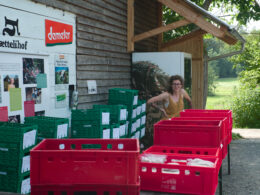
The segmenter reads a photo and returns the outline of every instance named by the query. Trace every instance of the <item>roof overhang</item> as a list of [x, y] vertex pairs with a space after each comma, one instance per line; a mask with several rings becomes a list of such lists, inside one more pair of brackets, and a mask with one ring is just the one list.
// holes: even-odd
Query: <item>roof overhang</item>
[[[128, 52], [134, 51], [134, 42], [136, 42], [162, 33], [171, 30], [193, 23], [201, 29], [200, 33], [204, 34], [209, 33], [221, 40], [231, 45], [236, 44], [238, 40], [244, 43], [245, 41], [241, 35], [233, 28], [207, 11], [188, 0], [157, 0], [162, 4], [168, 7], [183, 17], [184, 19], [178, 21], [168, 25], [159, 27], [143, 33], [134, 36], [134, 0], [128, 0]], [[191, 31], [190, 36], [196, 34]], [[183, 39], [178, 39], [179, 41]]]

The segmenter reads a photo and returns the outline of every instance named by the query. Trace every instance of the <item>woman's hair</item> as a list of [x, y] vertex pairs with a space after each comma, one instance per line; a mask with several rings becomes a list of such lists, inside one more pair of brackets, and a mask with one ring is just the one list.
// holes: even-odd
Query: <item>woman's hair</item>
[[172, 88], [172, 84], [174, 80], [179, 80], [181, 82], [182, 86], [183, 89], [184, 85], [184, 79], [179, 75], [174, 75], [172, 76], [171, 76], [168, 83], [168, 87], [167, 91], [172, 94], [173, 92]]

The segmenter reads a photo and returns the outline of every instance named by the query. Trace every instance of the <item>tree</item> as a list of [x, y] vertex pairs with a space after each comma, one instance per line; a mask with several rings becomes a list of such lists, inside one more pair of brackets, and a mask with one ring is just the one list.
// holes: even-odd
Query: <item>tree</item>
[[[259, 5], [256, 0], [192, 0], [192, 1], [206, 10], [212, 9], [214, 7], [223, 7], [225, 12], [234, 12], [233, 10], [237, 11], [233, 17], [234, 19], [238, 21], [240, 25], [246, 25], [248, 21], [252, 19], [255, 20], [259, 20], [260, 18], [260, 9]], [[184, 27], [178, 28], [173, 31], [169, 31], [165, 33], [164, 34], [164, 41], [167, 41], [187, 33], [196, 28], [195, 24], [191, 24]], [[163, 7], [163, 20], [165, 24], [169, 24], [176, 21], [180, 20], [182, 17], [180, 16], [172, 10], [166, 7]]]
[[240, 81], [243, 82], [243, 86], [249, 88], [253, 88], [257, 87], [257, 84], [259, 87], [260, 81], [260, 30], [256, 31], [252, 31], [249, 35], [245, 36], [247, 42], [246, 42], [244, 51], [242, 54], [235, 56], [234, 55], [231, 59], [235, 66], [243, 70], [240, 74]]
[[242, 71], [239, 75], [240, 87], [238, 93], [233, 99], [232, 109], [234, 113], [234, 122], [237, 127], [245, 127], [260, 128], [260, 86], [259, 88], [260, 82], [260, 30], [256, 31], [252, 31], [250, 35], [246, 36], [246, 43], [244, 52], [241, 55], [233, 56], [231, 60], [232, 60], [236, 67], [241, 67]]

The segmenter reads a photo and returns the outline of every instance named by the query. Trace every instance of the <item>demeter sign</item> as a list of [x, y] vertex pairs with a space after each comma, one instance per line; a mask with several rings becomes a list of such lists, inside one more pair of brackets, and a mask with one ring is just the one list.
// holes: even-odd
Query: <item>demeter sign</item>
[[48, 20], [46, 18], [45, 23], [45, 38], [46, 46], [62, 45], [67, 44], [72, 44], [73, 36], [73, 26], [71, 25], [66, 24], [54, 21]]

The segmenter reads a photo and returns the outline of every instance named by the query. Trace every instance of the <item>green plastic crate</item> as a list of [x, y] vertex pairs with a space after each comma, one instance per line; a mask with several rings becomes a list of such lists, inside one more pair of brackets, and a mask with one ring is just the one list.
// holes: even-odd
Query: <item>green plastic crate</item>
[[18, 168], [16, 169], [21, 170], [21, 173], [23, 173], [30, 170], [28, 166], [26, 166], [30, 164], [29, 152], [28, 153], [24, 153], [24, 152], [18, 149], [19, 144], [11, 143], [0, 143], [0, 166], [5, 165], [9, 167]]
[[143, 113], [143, 115], [142, 113], [140, 117], [141, 121], [141, 125], [145, 125], [146, 123], [146, 113]]
[[36, 116], [32, 117], [25, 117], [25, 124], [34, 124], [38, 125], [38, 135], [39, 137], [48, 138], [68, 138], [69, 124], [69, 119], [65, 118], [50, 117], [44, 116]]
[[139, 128], [140, 132], [140, 139], [144, 137], [146, 132], [146, 127], [147, 126], [143, 125]]
[[141, 115], [145, 114], [146, 112], [146, 100], [137, 100], [140, 101], [141, 107]]
[[109, 89], [109, 101], [108, 99], [109, 104], [121, 104], [131, 106], [136, 106], [138, 103], [138, 90], [125, 89], [121, 88], [113, 88]]
[[19, 193], [24, 194], [29, 194], [30, 192], [30, 173], [26, 172], [28, 173], [21, 174], [18, 172], [16, 168], [12, 168], [5, 166], [0, 166], [0, 191], [9, 192]]
[[103, 108], [109, 109], [110, 115], [110, 123], [113, 124], [111, 123], [116, 123], [125, 122], [127, 118], [127, 106], [123, 105], [93, 105], [93, 109], [105, 109]]
[[5, 122], [7, 123], [0, 123], [0, 143], [6, 143], [4, 144], [11, 143], [16, 144], [16, 145], [18, 152], [20, 152], [25, 153], [30, 151], [36, 144], [37, 135], [38, 131], [38, 126], [36, 125], [21, 124], [13, 123], [9, 123]]
[[72, 125], [71, 130], [71, 137], [74, 138], [105, 138], [109, 139], [110, 137], [110, 128], [109, 128], [106, 126], [100, 126], [85, 124], [75, 124], [75, 121]]
[[110, 125], [110, 110], [107, 108], [103, 108], [101, 109], [84, 109], [72, 110], [72, 112], [71, 117], [72, 121], [88, 121], [90, 125], [91, 124], [94, 124], [98, 126], [106, 125]]

